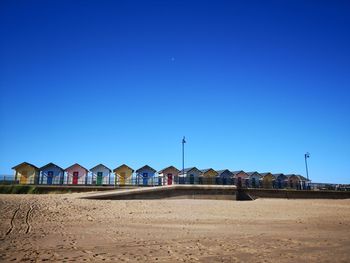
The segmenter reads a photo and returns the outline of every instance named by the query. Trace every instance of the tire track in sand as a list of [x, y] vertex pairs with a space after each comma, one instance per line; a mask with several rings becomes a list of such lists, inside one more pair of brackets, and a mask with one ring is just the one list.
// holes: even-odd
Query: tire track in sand
[[25, 233], [27, 234], [30, 233], [32, 227], [29, 221], [29, 220], [31, 216], [31, 214], [33, 210], [33, 206], [31, 204], [30, 207], [26, 214], [25, 221], [25, 222], [27, 226]]
[[9, 235], [13, 230], [15, 227], [14, 221], [16, 216], [19, 211], [21, 207], [21, 205], [19, 205], [19, 206], [14, 212], [11, 219], [10, 223], [10, 227], [6, 233], [5, 236]]

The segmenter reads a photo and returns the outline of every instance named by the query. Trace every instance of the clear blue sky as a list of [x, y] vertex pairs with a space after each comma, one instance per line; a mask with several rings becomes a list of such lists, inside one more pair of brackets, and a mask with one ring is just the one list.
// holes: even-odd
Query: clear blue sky
[[304, 153], [310, 151], [309, 167], [311, 180], [318, 182], [350, 183], [350, 3], [345, 1], [141, 1], [23, 1], [1, 0], [0, 8], [0, 174], [12, 174], [11, 167], [25, 160], [39, 166], [52, 161], [63, 167], [77, 162], [88, 168], [102, 162], [113, 169], [124, 162], [136, 169], [147, 163], [157, 169], [170, 165], [181, 167], [181, 140], [183, 135], [187, 136], [186, 153], [186, 166], [221, 169], [305, 174]]

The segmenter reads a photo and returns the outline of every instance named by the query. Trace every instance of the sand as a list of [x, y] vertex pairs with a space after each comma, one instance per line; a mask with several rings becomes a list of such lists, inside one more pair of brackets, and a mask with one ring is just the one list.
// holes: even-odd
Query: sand
[[0, 262], [28, 261], [33, 262], [49, 261], [70, 262], [205, 262], [350, 262], [350, 200], [307, 200], [261, 199], [246, 202], [211, 200], [134, 200], [127, 201], [109, 200], [86, 200], [77, 198], [82, 194], [53, 194], [49, 195], [0, 195], [1, 220], [0, 231]]

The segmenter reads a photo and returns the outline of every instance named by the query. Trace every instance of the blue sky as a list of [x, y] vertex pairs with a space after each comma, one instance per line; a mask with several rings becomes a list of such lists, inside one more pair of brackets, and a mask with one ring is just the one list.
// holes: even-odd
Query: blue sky
[[221, 169], [305, 174], [304, 153], [310, 151], [309, 167], [311, 179], [316, 182], [350, 183], [349, 171], [350, 155], [350, 4], [346, 1], [94, 1], [9, 1], [0, 2], [0, 170], [0, 174], [12, 174], [11, 167], [22, 161], [27, 161], [40, 166], [52, 161], [63, 167], [79, 162], [88, 169], [101, 162], [113, 169], [124, 162], [136, 169], [147, 163], [158, 170], [171, 164], [181, 168], [181, 140], [183, 135], [187, 136], [186, 153], [186, 166]]

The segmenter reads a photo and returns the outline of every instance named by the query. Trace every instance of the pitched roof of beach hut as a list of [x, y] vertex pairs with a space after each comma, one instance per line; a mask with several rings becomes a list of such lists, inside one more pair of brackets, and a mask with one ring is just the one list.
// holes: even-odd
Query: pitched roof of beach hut
[[79, 166], [87, 171], [86, 172], [90, 171], [89, 170], [81, 165], [77, 163], [74, 164], [66, 168], [65, 171], [66, 171], [75, 166]]
[[310, 179], [308, 179], [305, 177], [301, 175], [297, 175], [304, 181], [310, 181]]
[[27, 162], [23, 162], [11, 168], [15, 170], [20, 167], [24, 165], [27, 165], [32, 167], [38, 170], [39, 170], [39, 168], [32, 164]]
[[222, 170], [217, 170], [218, 175], [220, 176], [224, 173], [226, 172], [231, 174], [232, 176], [233, 174], [230, 170], [226, 169]]
[[264, 172], [266, 173], [260, 173], [262, 177], [264, 177], [268, 175], [269, 175], [273, 176], [273, 174], [269, 172]]
[[169, 166], [157, 172], [160, 174], [161, 174], [166, 170], [172, 169], [177, 171], [178, 172], [180, 171], [175, 167], [173, 166]]
[[256, 171], [252, 171], [254, 172], [247, 172], [248, 175], [251, 176], [255, 175], [260, 176], [262, 175]]
[[288, 178], [292, 177], [296, 177], [301, 181], [311, 181], [309, 180], [303, 176], [302, 175], [294, 174], [289, 174], [285, 176], [289, 177]]
[[306, 178], [300, 175], [296, 174], [290, 174], [286, 175], [288, 178], [295, 177], [299, 179], [300, 180], [308, 180]]
[[240, 171], [232, 171], [232, 172], [234, 176], [240, 173], [243, 173], [248, 174], [242, 170], [238, 170]]
[[282, 177], [284, 181], [285, 180], [288, 179], [288, 176], [282, 173], [277, 173], [279, 174], [274, 174], [272, 175], [276, 178], [274, 179], [279, 179], [279, 181]]
[[292, 179], [296, 180], [295, 179], [299, 181], [303, 181], [303, 179], [299, 176], [301, 175], [293, 174], [289, 174], [288, 176], [288, 180], [294, 180]]
[[285, 176], [284, 175], [283, 173], [277, 173], [275, 174], [271, 174], [276, 178], [281, 176]]
[[115, 172], [120, 169], [120, 168], [125, 167], [129, 169], [133, 172], [135, 171], [132, 169], [132, 168], [125, 164], [123, 164], [119, 166], [112, 171]]
[[203, 173], [201, 174], [204, 174], [211, 171], [212, 172], [214, 172], [217, 176], [218, 174], [219, 173], [215, 170], [211, 168], [206, 168], [208, 169], [203, 169], [199, 170]]
[[111, 169], [104, 165], [100, 163], [100, 164], [97, 165], [90, 169], [90, 171], [94, 170], [98, 167], [101, 166], [109, 170], [110, 173], [111, 171]]
[[212, 170], [216, 172], [215, 170], [211, 168], [206, 168], [208, 169], [201, 169], [199, 170], [203, 173], [209, 172], [208, 171]]
[[51, 162], [47, 164], [41, 167], [40, 166], [40, 170], [42, 170], [48, 167], [53, 166], [63, 171], [64, 171], [64, 169], [57, 165]]
[[[194, 167], [188, 167], [190, 168], [185, 168], [184, 171], [184, 173], [187, 173], [193, 170], [198, 171], [196, 172], [202, 173], [198, 168]], [[181, 169], [180, 174], [182, 174], [182, 170]]]
[[151, 170], [152, 172], [156, 173], [156, 170], [153, 168], [147, 165], [146, 165], [142, 167], [137, 170], [136, 169], [136, 173], [137, 173], [145, 169]]

